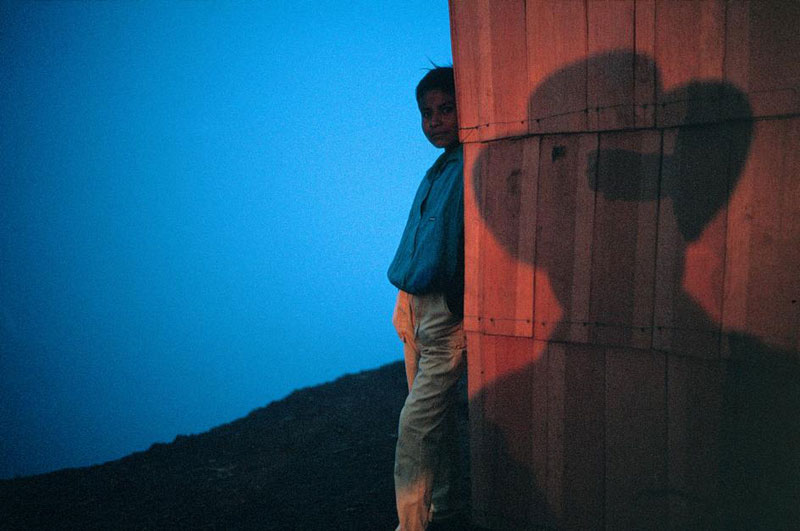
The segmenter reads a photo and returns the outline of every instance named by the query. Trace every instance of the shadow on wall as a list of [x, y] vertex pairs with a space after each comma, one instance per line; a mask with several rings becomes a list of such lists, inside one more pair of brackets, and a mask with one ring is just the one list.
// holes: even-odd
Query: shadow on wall
[[[709, 230], [721, 235], [723, 262], [725, 236], [724, 209], [739, 179], [748, 156], [753, 123], [746, 95], [725, 82], [693, 82], [663, 94], [657, 67], [650, 58], [622, 51], [592, 57], [569, 65], [548, 77], [530, 96], [529, 122], [569, 118], [569, 112], [551, 116], [549, 109], [565, 107], [564, 87], [583, 86], [587, 71], [602, 72], [607, 93], [631, 94], [630, 73], [634, 63], [655, 72], [656, 101], [671, 104], [641, 111], [678, 115], [672, 128], [541, 136], [536, 205], [520, 203], [521, 180], [534, 178], [520, 156], [512, 163], [493, 164], [512, 143], [540, 141], [534, 137], [486, 143], [474, 166], [472, 186], [483, 221], [500, 245], [517, 260], [534, 266], [537, 277], [546, 276], [563, 317], [541, 340], [547, 342], [543, 356], [519, 370], [500, 377], [472, 396], [470, 409], [474, 435], [473, 467], [488, 464], [493, 473], [474, 472], [476, 505], [487, 511], [486, 522], [506, 528], [607, 526], [628, 528], [671, 527], [675, 528], [786, 529], [800, 523], [800, 372], [797, 353], [768, 346], [762, 339], [742, 332], [720, 332], [719, 300], [705, 300], [683, 288], [692, 283], [686, 268], [687, 249]], [[579, 267], [591, 269], [589, 324], [570, 321]], [[652, 298], [644, 316], [632, 301], [642, 295], [643, 286], [670, 303], [672, 329], [655, 327]], [[507, 356], [534, 347], [531, 338], [492, 337], [489, 356]], [[674, 278], [666, 281], [655, 268], [656, 258], [670, 262]], [[536, 229], [519, 227], [527, 209], [536, 209]], [[576, 255], [580, 231], [589, 232], [586, 257]], [[569, 328], [578, 324], [594, 331], [580, 341]], [[536, 246], [520, 245], [520, 231], [535, 235]], [[609, 112], [640, 112], [631, 105], [611, 106]], [[639, 330], [623, 330], [631, 322], [647, 323]], [[530, 401], [547, 400], [547, 406], [529, 406]], [[574, 108], [577, 118], [591, 109]], [[629, 433], [618, 433], [619, 426], [631, 426]], [[722, 272], [712, 280], [720, 287]], [[580, 206], [582, 194], [591, 200]], [[659, 341], [658, 333], [673, 334]], [[622, 329], [622, 336], [606, 332]]]

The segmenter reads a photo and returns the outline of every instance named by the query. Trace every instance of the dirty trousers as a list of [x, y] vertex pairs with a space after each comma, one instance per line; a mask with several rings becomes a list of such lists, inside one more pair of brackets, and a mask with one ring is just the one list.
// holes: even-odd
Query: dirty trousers
[[430, 521], [444, 519], [461, 511], [464, 505], [464, 496], [460, 491], [460, 459], [456, 417], [457, 383], [465, 368], [466, 343], [461, 318], [449, 313], [444, 294], [410, 295], [400, 291], [392, 322], [404, 344], [404, 353], [409, 392], [400, 416], [394, 471], [396, 502], [399, 521], [398, 531], [413, 531], [424, 530]]

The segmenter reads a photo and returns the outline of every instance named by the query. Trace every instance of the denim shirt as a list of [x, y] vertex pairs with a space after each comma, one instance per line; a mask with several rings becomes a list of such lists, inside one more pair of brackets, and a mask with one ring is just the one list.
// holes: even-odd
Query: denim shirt
[[460, 145], [441, 155], [427, 172], [418, 189], [397, 251], [388, 271], [388, 277], [391, 283], [402, 290], [415, 295], [434, 293], [444, 293], [452, 313], [460, 315], [463, 311], [464, 260], [463, 255], [464, 238], [463, 175], [463, 149]]

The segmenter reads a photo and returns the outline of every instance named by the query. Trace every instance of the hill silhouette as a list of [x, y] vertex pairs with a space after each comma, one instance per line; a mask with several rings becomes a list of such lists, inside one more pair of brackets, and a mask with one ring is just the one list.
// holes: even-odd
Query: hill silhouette
[[[100, 465], [0, 481], [0, 529], [253, 529], [276, 530], [392, 530], [396, 524], [392, 473], [398, 416], [407, 392], [403, 365], [397, 362], [376, 369], [342, 377], [330, 383], [302, 389], [234, 421], [201, 434], [177, 437], [171, 444], [153, 444], [148, 450]], [[467, 417], [464, 381], [459, 405], [462, 440], [466, 441]]]

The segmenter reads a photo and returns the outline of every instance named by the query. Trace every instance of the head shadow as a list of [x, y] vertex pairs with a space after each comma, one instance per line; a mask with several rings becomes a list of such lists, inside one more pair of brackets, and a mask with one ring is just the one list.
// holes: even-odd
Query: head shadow
[[[607, 200], [639, 202], [669, 199], [676, 224], [685, 244], [695, 241], [710, 221], [728, 201], [739, 179], [748, 154], [752, 133], [751, 111], [747, 96], [731, 84], [721, 81], [693, 81], [666, 92], [662, 89], [659, 69], [651, 58], [629, 51], [616, 51], [590, 57], [567, 65], [546, 78], [530, 95], [528, 122], [531, 131], [542, 130], [541, 137], [580, 132], [597, 136], [600, 142], [580, 160], [576, 159], [575, 146], [556, 142], [548, 152], [540, 151], [539, 169], [570, 177], [580, 173], [588, 187]], [[523, 180], [532, 178], [520, 160], [497, 164], [496, 159], [505, 157], [503, 143], [525, 142], [525, 138], [492, 141], [481, 154], [473, 172], [472, 186], [481, 217], [496, 239], [516, 259], [533, 265], [536, 253], [530, 246], [520, 246], [518, 225], [524, 209], [537, 208], [544, 201], [540, 196], [537, 205], [520, 203], [519, 190], [524, 187]], [[644, 151], [618, 146], [626, 142], [607, 142], [633, 132], [634, 116], [638, 114], [656, 114], [659, 125], [638, 128], [659, 131], [662, 137], [655, 149]], [[575, 98], [570, 90], [584, 90], [588, 73], [593, 73], [602, 93], [615, 95], [607, 106], [590, 107], [585, 99]], [[652, 86], [651, 103], [634, 105], [634, 73], [651, 72], [647, 86]], [[629, 124], [603, 132], [602, 126], [589, 127], [590, 120], [611, 114]], [[536, 265], [548, 270], [548, 262], [540, 260]], [[583, 119], [584, 128], [574, 126]], [[555, 193], [566, 192], [562, 187]]]

